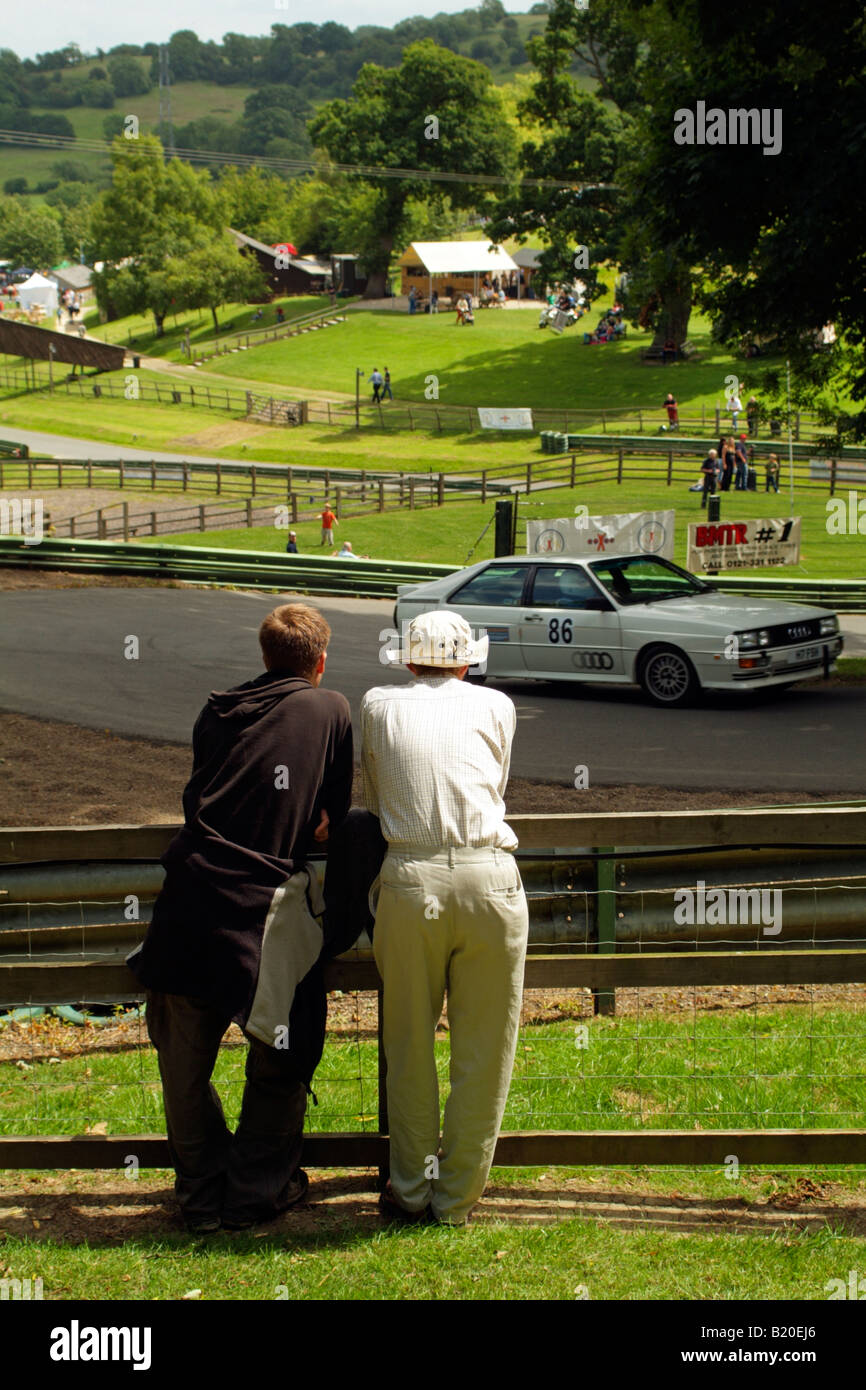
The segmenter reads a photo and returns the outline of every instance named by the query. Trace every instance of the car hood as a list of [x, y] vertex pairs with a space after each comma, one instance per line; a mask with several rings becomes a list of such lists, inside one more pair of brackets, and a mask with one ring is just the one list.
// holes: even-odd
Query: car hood
[[625, 624], [640, 624], [643, 619], [654, 628], [658, 626], [659, 618], [666, 625], [686, 628], [698, 621], [702, 628], [713, 627], [722, 632], [745, 631], [787, 623], [803, 622], [811, 619], [833, 616], [832, 609], [770, 600], [766, 601], [716, 593], [627, 606], [618, 609]]

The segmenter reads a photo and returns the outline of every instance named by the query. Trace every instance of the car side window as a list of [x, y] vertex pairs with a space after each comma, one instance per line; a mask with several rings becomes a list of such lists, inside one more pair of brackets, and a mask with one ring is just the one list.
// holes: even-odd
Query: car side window
[[582, 609], [591, 601], [599, 598], [598, 591], [585, 571], [576, 566], [561, 566], [543, 565], [538, 567], [534, 580], [531, 601], [532, 607]]
[[526, 572], [525, 566], [502, 566], [492, 565], [475, 576], [449, 597], [448, 602], [452, 604], [498, 606], [520, 606]]

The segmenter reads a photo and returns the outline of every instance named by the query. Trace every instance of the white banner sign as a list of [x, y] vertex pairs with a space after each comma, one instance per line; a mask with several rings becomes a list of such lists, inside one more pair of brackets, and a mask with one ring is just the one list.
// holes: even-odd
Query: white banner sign
[[641, 553], [656, 554], [673, 560], [675, 511], [664, 511], [590, 516], [585, 506], [577, 506], [574, 517], [549, 521], [527, 521], [527, 553], [543, 555], [561, 554], [586, 557], [607, 554], [615, 555]]
[[688, 528], [688, 549], [687, 568], [696, 573], [785, 566], [799, 564], [800, 554], [801, 518], [785, 519], [774, 518], [734, 522], [690, 524]]
[[502, 430], [533, 430], [532, 410], [520, 408], [516, 409], [478, 408], [478, 412], [480, 423], [483, 428]]

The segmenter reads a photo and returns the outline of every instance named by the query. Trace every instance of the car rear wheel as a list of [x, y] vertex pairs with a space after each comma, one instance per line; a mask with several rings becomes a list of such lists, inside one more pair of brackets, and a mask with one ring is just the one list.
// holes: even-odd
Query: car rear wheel
[[701, 687], [692, 663], [682, 651], [672, 646], [660, 646], [652, 649], [642, 658], [639, 674], [640, 684], [650, 700], [659, 705], [674, 707], [686, 705], [694, 699]]

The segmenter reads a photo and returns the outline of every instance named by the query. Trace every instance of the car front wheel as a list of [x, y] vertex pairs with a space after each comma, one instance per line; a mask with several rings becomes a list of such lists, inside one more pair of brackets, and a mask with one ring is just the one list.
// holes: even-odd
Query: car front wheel
[[683, 706], [691, 702], [699, 691], [700, 685], [692, 664], [684, 653], [674, 646], [655, 647], [642, 658], [639, 674], [640, 683], [646, 695], [656, 704], [671, 707]]

